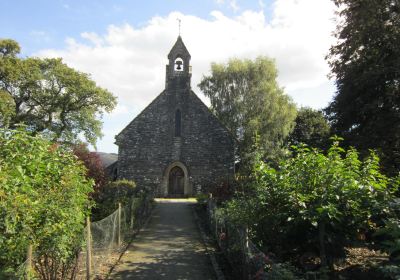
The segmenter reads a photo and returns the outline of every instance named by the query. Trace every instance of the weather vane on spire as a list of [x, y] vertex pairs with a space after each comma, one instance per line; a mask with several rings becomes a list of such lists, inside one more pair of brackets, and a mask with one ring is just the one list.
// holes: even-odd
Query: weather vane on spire
[[181, 19], [179, 18], [177, 18], [178, 22], [178, 26], [179, 30], [178, 28], [179, 32], [179, 37], [181, 34]]

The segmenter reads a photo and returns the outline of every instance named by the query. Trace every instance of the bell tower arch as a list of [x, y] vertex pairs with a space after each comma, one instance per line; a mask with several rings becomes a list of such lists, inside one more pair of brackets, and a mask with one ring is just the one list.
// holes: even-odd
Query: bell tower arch
[[178, 36], [177, 40], [168, 55], [169, 64], [166, 67], [166, 89], [171, 88], [190, 88], [191, 73], [191, 69], [190, 62], [191, 56], [183, 42], [181, 36]]

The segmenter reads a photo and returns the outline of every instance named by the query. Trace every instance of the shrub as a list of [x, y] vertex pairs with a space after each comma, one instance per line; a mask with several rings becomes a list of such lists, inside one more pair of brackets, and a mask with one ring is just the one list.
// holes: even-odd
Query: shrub
[[371, 152], [370, 156], [363, 161], [359, 160], [357, 151], [353, 149], [343, 150], [336, 141], [325, 154], [318, 150], [302, 146], [296, 148], [294, 157], [281, 162], [277, 170], [262, 162], [257, 165], [251, 178], [247, 183], [247, 194], [239, 196], [234, 200], [227, 204], [228, 212], [232, 220], [249, 225], [251, 236], [263, 247], [283, 257], [298, 255], [308, 251], [317, 251], [320, 256], [322, 265], [329, 264], [333, 256], [339, 256], [344, 253], [343, 249], [351, 240], [355, 240], [359, 231], [373, 230], [376, 225], [373, 219], [386, 215], [389, 211], [389, 201], [393, 198], [393, 194], [396, 189], [396, 180], [388, 178], [379, 171], [379, 159], [375, 153]]
[[236, 188], [236, 182], [232, 180], [220, 179], [205, 187], [204, 190], [212, 194], [213, 199], [215, 199], [218, 204], [220, 204], [232, 198]]
[[209, 197], [209, 195], [204, 193], [200, 193], [196, 195], [196, 199], [199, 205], [204, 205], [202, 206], [206, 205]]
[[99, 196], [96, 202], [96, 206], [92, 213], [92, 220], [98, 220], [104, 218], [112, 213], [118, 208], [118, 204], [127, 205], [131, 200], [131, 198], [137, 195], [139, 191], [136, 187], [136, 182], [123, 179], [112, 182], [107, 183], [100, 191]]
[[14, 131], [2, 129], [0, 133], [0, 264], [1, 270], [13, 270], [25, 260], [27, 247], [32, 244], [36, 255], [40, 259], [52, 259], [52, 268], [49, 263], [38, 262], [38, 265], [44, 268], [43, 273], [52, 270], [62, 274], [67, 274], [72, 264], [83, 237], [84, 221], [90, 207], [88, 195], [92, 190], [93, 182], [86, 179], [84, 167], [71, 152], [40, 137], [34, 137], [22, 131]]
[[86, 168], [86, 177], [93, 179], [95, 183], [94, 188], [93, 186], [94, 191], [91, 195], [95, 200], [98, 195], [100, 191], [104, 186], [107, 182], [107, 177], [103, 166], [100, 158], [98, 154], [94, 152], [90, 152], [86, 144], [80, 144], [73, 146], [73, 152], [76, 157], [83, 163]]
[[392, 261], [400, 262], [400, 223], [399, 219], [397, 219], [391, 218], [393, 219], [388, 219], [385, 224], [385, 227], [379, 230], [378, 229], [377, 235], [383, 235], [384, 239], [381, 243], [381, 247], [384, 251], [388, 253]]

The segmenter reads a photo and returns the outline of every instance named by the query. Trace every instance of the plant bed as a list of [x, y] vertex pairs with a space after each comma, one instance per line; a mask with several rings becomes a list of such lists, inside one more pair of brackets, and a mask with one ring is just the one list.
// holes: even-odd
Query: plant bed
[[369, 248], [366, 246], [362, 246], [358, 247], [351, 247], [346, 248], [346, 258], [341, 262], [337, 262], [334, 266], [335, 270], [332, 275], [332, 279], [355, 279], [353, 280], [362, 279], [377, 280], [390, 279], [384, 275], [380, 268], [384, 265], [389, 263], [389, 258], [387, 254], [380, 251]]
[[233, 270], [231, 266], [223, 253], [220, 249], [209, 227], [207, 213], [206, 209], [206, 205], [197, 203], [193, 205], [193, 209], [197, 215], [198, 219], [198, 223], [201, 228], [206, 235], [207, 249], [212, 251], [209, 253], [214, 255], [217, 263], [226, 280], [230, 280], [241, 279], [233, 273]]

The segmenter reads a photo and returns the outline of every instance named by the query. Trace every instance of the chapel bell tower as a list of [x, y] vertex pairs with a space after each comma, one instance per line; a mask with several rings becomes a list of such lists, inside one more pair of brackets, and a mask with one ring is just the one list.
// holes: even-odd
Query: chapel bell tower
[[182, 40], [181, 36], [178, 36], [177, 40], [168, 55], [169, 63], [166, 67], [166, 89], [190, 89], [191, 71], [190, 61], [191, 57], [187, 49]]

